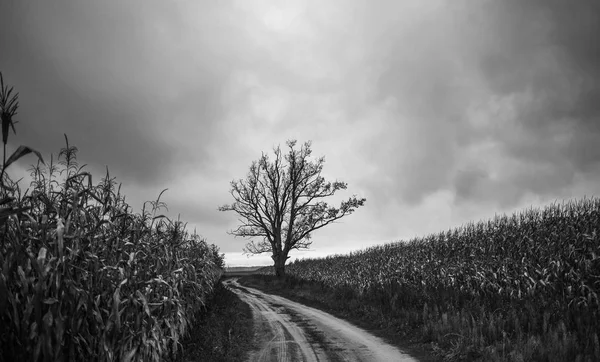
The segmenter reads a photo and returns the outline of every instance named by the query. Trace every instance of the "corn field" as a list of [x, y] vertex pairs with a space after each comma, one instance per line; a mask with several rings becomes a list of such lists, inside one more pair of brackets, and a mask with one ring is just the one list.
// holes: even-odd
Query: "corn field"
[[[600, 360], [599, 334], [600, 322], [600, 309], [598, 295], [600, 288], [600, 198], [589, 198], [560, 204], [556, 203], [541, 209], [531, 209], [508, 216], [498, 216], [492, 220], [473, 223], [445, 232], [411, 240], [374, 247], [355, 253], [316, 259], [299, 260], [287, 266], [287, 274], [353, 296], [387, 316], [404, 316], [407, 322], [427, 328], [429, 322], [437, 323], [446, 335], [461, 330], [461, 336], [482, 349], [493, 349], [510, 341], [530, 350], [524, 360]], [[269, 274], [273, 271], [266, 268], [261, 273]], [[456, 330], [451, 328], [452, 315]], [[406, 314], [408, 309], [419, 313]]]
[[[90, 174], [77, 161], [77, 148], [68, 143], [60, 152], [56, 163], [53, 158], [46, 165], [38, 152], [22, 145], [7, 161], [6, 148], [9, 126], [14, 130], [13, 118], [18, 107], [17, 96], [11, 96], [12, 90], [2, 84], [0, 97], [4, 150], [0, 197], [0, 361], [159, 361], [175, 357], [182, 337], [186, 335], [222, 274], [223, 258], [214, 245], [209, 245], [196, 234], [188, 234], [182, 221], [173, 221], [158, 212], [167, 206], [159, 199], [145, 203], [140, 213], [134, 213], [109, 172], [95, 185]], [[41, 160], [30, 169], [32, 181], [25, 192], [4, 170], [16, 159], [33, 151]]]

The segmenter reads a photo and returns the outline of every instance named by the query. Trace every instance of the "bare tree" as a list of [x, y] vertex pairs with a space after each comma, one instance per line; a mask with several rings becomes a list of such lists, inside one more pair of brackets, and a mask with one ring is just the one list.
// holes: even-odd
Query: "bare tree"
[[309, 159], [311, 152], [311, 141], [306, 142], [299, 150], [295, 149], [296, 140], [287, 141], [288, 151], [284, 156], [279, 146], [273, 150], [275, 157], [272, 162], [264, 152], [259, 160], [253, 162], [245, 179], [231, 181], [231, 194], [235, 200], [232, 204], [219, 207], [219, 211], [235, 211], [239, 216], [240, 226], [228, 233], [232, 235], [260, 239], [250, 241], [243, 252], [250, 254], [272, 253], [276, 275], [280, 277], [285, 276], [285, 264], [292, 249], [307, 249], [312, 244], [310, 233], [354, 212], [356, 208], [364, 205], [366, 198], [358, 199], [354, 196], [342, 202], [338, 208], [330, 206], [322, 200], [336, 192], [347, 188], [347, 184], [341, 181], [327, 182], [321, 175], [325, 157], [319, 158], [315, 161]]

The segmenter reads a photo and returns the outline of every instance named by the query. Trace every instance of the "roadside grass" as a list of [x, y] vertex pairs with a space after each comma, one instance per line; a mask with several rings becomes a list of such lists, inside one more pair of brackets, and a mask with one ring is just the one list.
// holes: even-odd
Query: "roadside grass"
[[182, 354], [172, 362], [210, 361], [215, 362], [238, 362], [245, 361], [248, 352], [254, 348], [253, 341], [254, 335], [253, 331], [254, 327], [252, 312], [249, 306], [239, 299], [237, 295], [220, 283], [216, 287], [212, 298], [208, 303], [208, 308], [197, 317], [198, 322], [190, 328], [191, 332], [182, 342]]

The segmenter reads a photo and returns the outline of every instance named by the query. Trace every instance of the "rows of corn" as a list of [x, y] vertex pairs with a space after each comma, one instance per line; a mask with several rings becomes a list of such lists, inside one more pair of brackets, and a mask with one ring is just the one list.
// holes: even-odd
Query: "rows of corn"
[[356, 296], [365, 307], [375, 308], [385, 315], [404, 319], [407, 324], [437, 331], [440, 338], [454, 338], [457, 345], [462, 340], [489, 354], [507, 354], [507, 345], [526, 351], [512, 355], [512, 360], [587, 360], [600, 361], [600, 309], [598, 295], [600, 291], [600, 198], [589, 198], [560, 204], [556, 203], [541, 209], [531, 209], [508, 216], [498, 216], [491, 220], [473, 223], [445, 232], [403, 242], [378, 246], [347, 255], [297, 261], [287, 266], [286, 273], [302, 280], [319, 283], [324, 287], [346, 292], [348, 296]]
[[[40, 163], [30, 169], [32, 182], [25, 191], [6, 174], [5, 169], [13, 158], [4, 157], [0, 194], [0, 361], [159, 361], [176, 357], [180, 340], [188, 331], [202, 311], [222, 273], [223, 259], [214, 245], [209, 245], [197, 235], [188, 233], [183, 223], [158, 214], [166, 205], [158, 199], [144, 204], [141, 213], [134, 213], [126, 201], [114, 179], [108, 174], [96, 183], [77, 161], [77, 148], [71, 145], [67, 144], [59, 153], [58, 162]], [[5, 152], [9, 127], [15, 125], [11, 118], [16, 114], [16, 96], [9, 98], [10, 90], [3, 85], [0, 99]], [[19, 148], [21, 152], [30, 148]]]

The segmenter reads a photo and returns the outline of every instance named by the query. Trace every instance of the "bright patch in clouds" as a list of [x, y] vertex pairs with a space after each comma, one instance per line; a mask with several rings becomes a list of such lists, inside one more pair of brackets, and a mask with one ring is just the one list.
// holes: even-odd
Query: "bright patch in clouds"
[[281, 4], [281, 7], [269, 7], [265, 12], [263, 16], [263, 22], [268, 29], [285, 33], [297, 33], [300, 26], [301, 19], [299, 19], [301, 15], [301, 9], [291, 7], [287, 4]]

